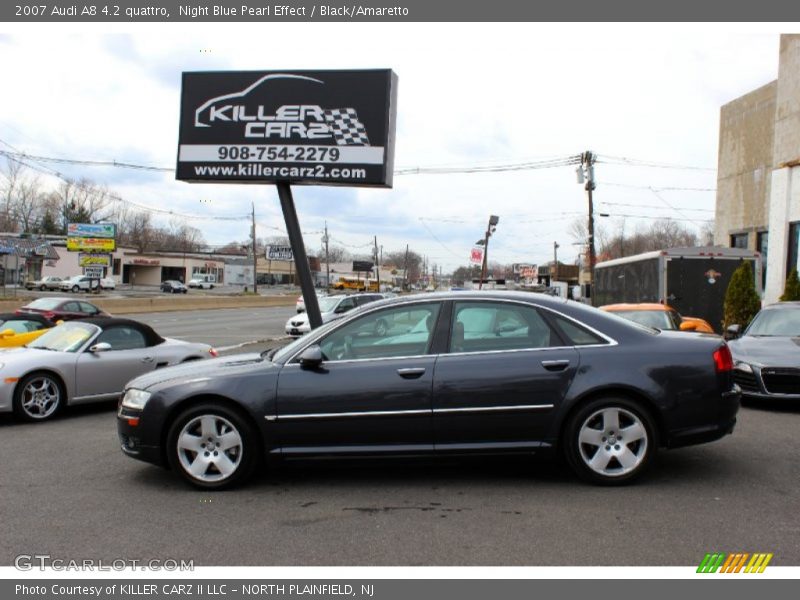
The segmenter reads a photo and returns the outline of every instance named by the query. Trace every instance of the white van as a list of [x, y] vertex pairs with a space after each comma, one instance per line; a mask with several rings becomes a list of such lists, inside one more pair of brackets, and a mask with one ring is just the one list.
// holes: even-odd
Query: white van
[[189, 288], [208, 289], [213, 289], [216, 282], [216, 276], [213, 274], [195, 274], [192, 278], [187, 284]]

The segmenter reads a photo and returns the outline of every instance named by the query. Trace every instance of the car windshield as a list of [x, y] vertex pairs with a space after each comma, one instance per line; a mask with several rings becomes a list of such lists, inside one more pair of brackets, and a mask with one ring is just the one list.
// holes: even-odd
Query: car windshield
[[342, 297], [340, 296], [332, 296], [330, 297], [324, 297], [319, 299], [319, 304], [320, 312], [325, 313], [332, 312], [336, 307], [340, 301]]
[[35, 300], [28, 304], [22, 308], [27, 308], [45, 310], [51, 310], [56, 308], [60, 305], [63, 300], [58, 299], [54, 298], [42, 298]]
[[614, 314], [618, 315], [637, 323], [650, 327], [662, 330], [671, 330], [675, 329], [675, 324], [669, 317], [668, 313], [664, 311], [638, 310], [624, 310], [620, 311], [613, 311]]
[[800, 309], [787, 308], [785, 309], [773, 309], [761, 311], [755, 318], [747, 330], [746, 335], [751, 336], [770, 336], [793, 337], [800, 336]]
[[81, 348], [89, 338], [90, 338], [97, 332], [99, 328], [93, 325], [86, 323], [73, 322], [60, 325], [50, 330], [36, 340], [30, 343], [27, 347], [45, 350], [50, 350], [62, 352], [75, 352]]

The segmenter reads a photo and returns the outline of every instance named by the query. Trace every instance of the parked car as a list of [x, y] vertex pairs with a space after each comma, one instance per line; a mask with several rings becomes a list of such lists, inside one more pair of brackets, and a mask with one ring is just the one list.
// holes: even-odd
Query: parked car
[[[296, 312], [299, 313], [304, 312], [306, 309], [305, 305], [305, 301], [302, 294], [296, 299]], [[328, 296], [324, 291], [316, 291], [315, 293], [318, 299]]]
[[116, 282], [113, 278], [108, 277], [100, 279], [100, 285], [101, 289], [108, 290], [112, 290], [116, 289]]
[[76, 275], [62, 281], [60, 285], [61, 291], [70, 291], [76, 293], [80, 291], [89, 291], [97, 286], [96, 279], [92, 279], [86, 276], [80, 275]]
[[756, 316], [744, 332], [740, 332], [737, 324], [728, 328], [728, 335], [737, 337], [729, 342], [734, 361], [734, 380], [741, 386], [743, 398], [760, 400], [769, 399], [795, 402], [800, 401], [800, 302], [783, 302], [764, 307]]
[[43, 315], [32, 313], [21, 315], [14, 313], [0, 314], [0, 348], [22, 346], [36, 339], [43, 334], [50, 328], [54, 326], [53, 322], [47, 319]]
[[60, 289], [62, 278], [55, 276], [46, 276], [36, 281], [29, 281], [24, 284], [27, 290], [39, 289], [40, 291], [55, 290]]
[[147, 325], [129, 319], [111, 318], [92, 318], [61, 324], [49, 330], [26, 347], [8, 349], [0, 352], [4, 385], [0, 386], [0, 412], [12, 411], [23, 420], [41, 422], [51, 418], [65, 405], [107, 400], [119, 397], [126, 383], [137, 376], [169, 365], [216, 356], [216, 351], [206, 344], [192, 343], [162, 337]]
[[[282, 348], [266, 352], [222, 358], [201, 366], [178, 366], [139, 377], [128, 384], [120, 402], [117, 421], [122, 452], [133, 458], [169, 466], [184, 480], [203, 489], [217, 489], [244, 481], [266, 456], [295, 458], [376, 455], [562, 452], [573, 470], [584, 480], [601, 484], [620, 484], [634, 480], [650, 465], [659, 446], [670, 448], [715, 440], [733, 431], [739, 406], [739, 389], [733, 384], [731, 355], [722, 337], [650, 330], [577, 302], [530, 293], [481, 291], [410, 296], [372, 303], [321, 327]], [[386, 323], [388, 333], [379, 333], [379, 322]]]
[[[323, 324], [339, 318], [344, 314], [355, 308], [384, 298], [383, 294], [373, 293], [361, 293], [363, 294], [340, 295], [328, 296], [320, 299], [319, 305]], [[288, 320], [285, 326], [285, 334], [295, 337], [308, 333], [311, 329], [307, 312], [302, 312]]]
[[43, 315], [44, 317], [54, 323], [59, 320], [65, 321], [90, 317], [110, 317], [111, 315], [93, 304], [82, 300], [74, 300], [69, 298], [57, 297], [38, 298], [16, 310], [16, 314], [35, 313]]
[[161, 283], [160, 290], [167, 293], [181, 293], [186, 294], [188, 290], [186, 286], [182, 282], [175, 280], [166, 280]]
[[205, 274], [201, 275], [195, 275], [188, 283], [188, 288], [209, 289], [213, 289], [215, 285], [216, 281], [216, 276], [209, 274]]
[[705, 333], [714, 333], [713, 327], [703, 319], [679, 315], [678, 311], [666, 304], [654, 303], [644, 303], [628, 304], [624, 303], [601, 306], [601, 310], [613, 313], [638, 323], [661, 330], [695, 331]]

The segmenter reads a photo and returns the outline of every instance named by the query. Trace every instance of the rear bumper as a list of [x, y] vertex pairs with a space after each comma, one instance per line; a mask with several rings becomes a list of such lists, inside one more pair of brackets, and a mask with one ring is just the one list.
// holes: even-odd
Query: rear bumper
[[665, 445], [669, 448], [674, 448], [711, 442], [719, 439], [733, 432], [736, 422], [736, 416], [739, 410], [742, 393], [737, 385], [732, 390], [722, 394], [716, 420], [710, 423], [669, 432]]

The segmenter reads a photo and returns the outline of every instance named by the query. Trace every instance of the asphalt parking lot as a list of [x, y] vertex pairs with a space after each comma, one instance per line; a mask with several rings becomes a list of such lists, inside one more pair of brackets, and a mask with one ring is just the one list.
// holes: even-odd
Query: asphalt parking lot
[[31, 425], [19, 423], [7, 416], [0, 417], [0, 435], [4, 451], [0, 465], [1, 519], [0, 564], [12, 564], [16, 554], [41, 554], [68, 559], [193, 559], [196, 565], [695, 565], [710, 551], [774, 552], [773, 565], [800, 565], [800, 489], [800, 435], [800, 408], [743, 408], [735, 434], [712, 444], [661, 453], [656, 468], [639, 484], [622, 488], [597, 488], [580, 483], [556, 462], [495, 458], [439, 461], [427, 460], [290, 463], [263, 472], [244, 488], [209, 494], [189, 488], [167, 471], [126, 458], [117, 447], [113, 404], [73, 408], [56, 421]]

